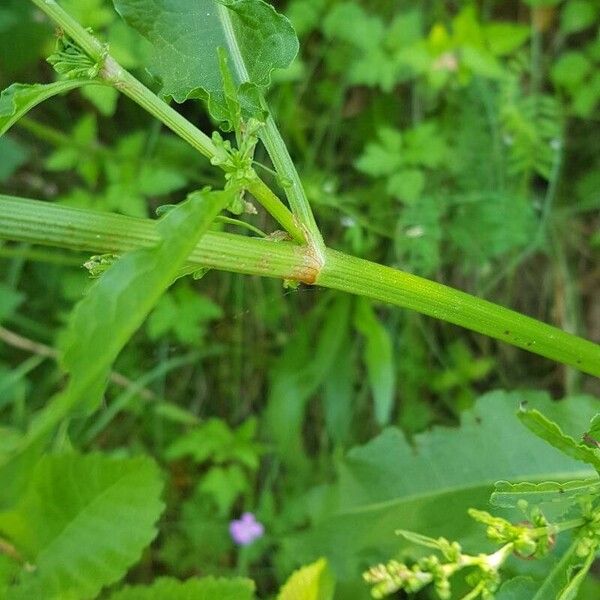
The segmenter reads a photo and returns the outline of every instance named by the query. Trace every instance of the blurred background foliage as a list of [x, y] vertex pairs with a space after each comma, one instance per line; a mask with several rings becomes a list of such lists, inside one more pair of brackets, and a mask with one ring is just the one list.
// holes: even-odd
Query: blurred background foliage
[[[450, 1], [292, 0], [275, 4], [291, 19], [301, 40], [301, 54], [289, 70], [277, 73], [269, 101], [302, 177], [328, 245], [461, 288], [598, 341], [600, 337], [600, 121], [600, 0]], [[114, 378], [106, 396], [106, 409], [93, 420], [72, 423], [69, 440], [76, 448], [150, 452], [169, 470], [168, 511], [158, 539], [132, 579], [141, 581], [152, 571], [182, 576], [250, 570], [264, 591], [297, 561], [297, 549], [280, 541], [327, 512], [338, 463], [349, 448], [367, 442], [390, 424], [398, 427], [410, 438], [434, 425], [456, 425], [483, 390], [542, 388], [558, 396], [600, 392], [598, 381], [518, 350], [419, 315], [312, 288], [282, 289], [281, 282], [212, 272], [200, 279], [179, 281], [163, 299], [119, 359], [115, 370], [130, 381]], [[0, 188], [5, 192], [72, 205], [142, 217], [204, 185], [220, 186], [220, 178], [202, 158], [112, 89], [89, 88], [40, 106], [0, 141]], [[0, 247], [0, 413], [6, 434], [27, 424], [30, 415], [63, 383], [52, 354], [69, 310], [91, 282], [82, 264], [89, 256], [4, 242]], [[0, 9], [0, 83], [50, 81], [55, 75], [42, 59], [52, 52], [54, 39], [42, 15], [23, 0], [4, 0]], [[62, 0], [61, 5], [110, 44], [111, 54], [153, 88], [158, 87], [146, 71], [148, 49], [144, 40], [122, 23], [108, 0]], [[267, 536], [236, 554], [227, 532], [228, 522], [243, 510], [254, 510], [266, 525]], [[183, 104], [182, 113], [209, 133], [214, 127], [198, 102]], [[267, 232], [275, 227], [261, 210], [246, 219]], [[256, 160], [268, 166], [268, 158], [259, 152]]]

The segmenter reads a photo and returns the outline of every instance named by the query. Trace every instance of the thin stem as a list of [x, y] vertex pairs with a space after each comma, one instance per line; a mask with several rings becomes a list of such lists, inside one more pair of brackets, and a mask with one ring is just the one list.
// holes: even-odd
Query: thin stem
[[[291, 279], [367, 297], [414, 310], [500, 340], [600, 377], [600, 346], [589, 341], [487, 301], [423, 278], [328, 249], [324, 266], [315, 258], [311, 247], [223, 233], [207, 232], [188, 260], [190, 264], [235, 272]], [[0, 195], [0, 237], [40, 244], [100, 252], [120, 252], [156, 244], [159, 238], [153, 221], [66, 207], [42, 202]]]
[[[103, 44], [59, 6], [55, 0], [30, 0], [54, 21], [95, 61], [103, 65], [100, 74], [101, 78], [119, 90], [155, 117], [204, 156], [210, 159], [217, 154], [217, 150], [211, 138], [195, 126], [122, 67], [113, 57], [108, 54], [106, 46]], [[306, 243], [306, 235], [289, 210], [273, 192], [259, 179], [260, 184], [255, 184], [251, 193], [278, 222], [289, 232], [293, 239], [301, 243]]]
[[241, 220], [220, 215], [216, 217], [215, 221], [220, 222], [231, 225], [244, 228], [258, 235], [259, 237], [264, 238], [268, 237], [266, 233], [261, 230], [257, 227], [247, 222]]
[[292, 237], [296, 241], [300, 243], [306, 243], [306, 236], [293, 214], [283, 205], [279, 199], [265, 183], [257, 177], [251, 180], [247, 183], [246, 188], [261, 204], [284, 228]]
[[284, 189], [293, 213], [305, 229], [311, 243], [322, 263], [324, 260], [324, 253], [325, 247], [322, 236], [316, 222], [299, 175], [289, 153], [286, 145], [270, 112], [265, 124], [261, 131], [260, 136], [279, 176], [290, 181], [289, 185], [285, 185]]

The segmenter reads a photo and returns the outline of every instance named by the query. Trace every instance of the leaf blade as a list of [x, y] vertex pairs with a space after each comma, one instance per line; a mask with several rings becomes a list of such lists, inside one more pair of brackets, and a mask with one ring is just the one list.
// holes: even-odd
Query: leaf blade
[[101, 82], [83, 79], [71, 79], [67, 80], [61, 80], [48, 84], [22, 84], [16, 83], [3, 90], [0, 96], [0, 136], [4, 134], [22, 117], [39, 104], [52, 97], [90, 84], [100, 84]]
[[180, 581], [166, 577], [157, 579], [151, 586], [127, 586], [111, 595], [109, 600], [163, 600], [167, 598], [171, 600], [213, 600], [217, 598], [221, 600], [254, 600], [254, 585], [251, 580], [240, 578], [229, 579], [209, 577]]
[[116, 9], [126, 22], [150, 41], [155, 49], [151, 69], [163, 82], [162, 93], [178, 102], [199, 97], [207, 99], [213, 116], [220, 120], [228, 119], [228, 107], [225, 99], [217, 49], [224, 48], [237, 85], [244, 86], [247, 112], [259, 110], [258, 101], [249, 88], [263, 88], [269, 84], [273, 69], [287, 67], [298, 53], [298, 41], [292, 26], [286, 17], [276, 12], [271, 5], [261, 0], [181, 0], [174, 2], [167, 0], [113, 0]]
[[47, 598], [51, 600], [66, 597], [93, 597], [105, 586], [119, 580], [130, 566], [139, 560], [143, 550], [157, 533], [155, 524], [164, 507], [160, 499], [163, 485], [156, 464], [148, 458], [114, 459], [98, 454], [89, 455], [68, 454], [56, 456], [45, 456], [37, 465], [22, 498], [15, 509], [0, 516], [0, 527], [36, 567], [35, 571], [23, 569], [19, 583], [10, 593], [16, 598]]
[[177, 276], [181, 267], [216, 216], [227, 204], [236, 190], [225, 192], [197, 192], [189, 196], [188, 200], [175, 208], [159, 221], [157, 227], [162, 240], [154, 247], [137, 250], [125, 255], [106, 271], [74, 310], [65, 340], [64, 365], [71, 377], [66, 390], [58, 394], [40, 411], [30, 427], [17, 454], [0, 459], [0, 469], [8, 466], [29, 448], [49, 434], [57, 424], [83, 402], [87, 396], [89, 405], [96, 404], [102, 394], [111, 365], [131, 335], [137, 330], [163, 293]]

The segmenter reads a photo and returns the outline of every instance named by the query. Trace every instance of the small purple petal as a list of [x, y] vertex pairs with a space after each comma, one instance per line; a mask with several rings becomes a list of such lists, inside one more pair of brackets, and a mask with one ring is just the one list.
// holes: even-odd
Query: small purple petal
[[251, 544], [255, 540], [263, 536], [264, 534], [264, 527], [261, 523], [257, 521], [253, 513], [246, 512], [242, 514], [240, 519], [231, 521], [229, 527], [230, 534], [234, 542], [239, 545], [244, 546]]

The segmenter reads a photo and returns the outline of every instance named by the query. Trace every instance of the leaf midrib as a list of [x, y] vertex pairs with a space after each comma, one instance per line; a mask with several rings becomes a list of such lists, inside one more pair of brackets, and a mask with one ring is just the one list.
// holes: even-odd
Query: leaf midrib
[[229, 51], [234, 63], [235, 69], [239, 79], [239, 83], [246, 83], [251, 80], [239, 47], [230, 14], [230, 9], [216, 0], [218, 13], [217, 13], [222, 24], [225, 38]]
[[[475, 484], [460, 486], [451, 486], [431, 491], [423, 492], [383, 501], [371, 503], [335, 513], [335, 516], [346, 516], [353, 515], [390, 508], [411, 502], [425, 500], [448, 494], [463, 492], [480, 488], [487, 487], [492, 488], [499, 478], [495, 478], [492, 480], [483, 480]], [[590, 470], [583, 471], [568, 471], [557, 473], [549, 473], [542, 476], [538, 475], [529, 477], [529, 480], [535, 482], [537, 481], [542, 482], [548, 480], [558, 480], [558, 482], [566, 480], [571, 480], [588, 477], [596, 471]]]
[[73, 528], [81, 519], [82, 515], [88, 512], [91, 508], [93, 506], [101, 501], [110, 492], [119, 486], [129, 477], [133, 474], [137, 474], [144, 465], [140, 465], [140, 469], [133, 469], [123, 474], [109, 486], [103, 490], [100, 494], [91, 499], [91, 501], [84, 505], [81, 511], [78, 512], [73, 519], [69, 520], [47, 544], [41, 547], [36, 557], [36, 562], [40, 562], [40, 558], [60, 539], [66, 536], [67, 531]]

